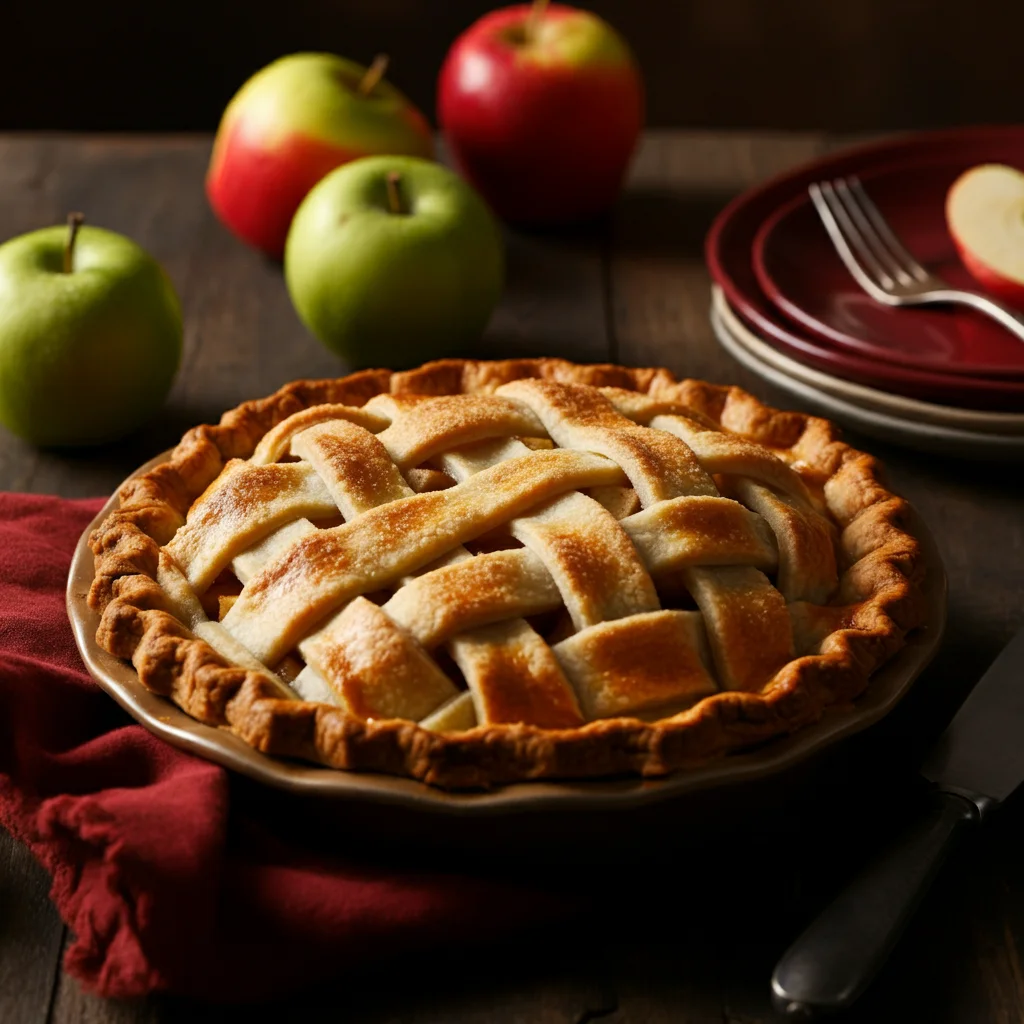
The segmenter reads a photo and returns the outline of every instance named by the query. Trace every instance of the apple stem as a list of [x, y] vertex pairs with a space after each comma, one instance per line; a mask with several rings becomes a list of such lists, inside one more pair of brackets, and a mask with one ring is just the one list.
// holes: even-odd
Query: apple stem
[[385, 74], [389, 63], [389, 58], [387, 54], [378, 54], [373, 60], [360, 81], [357, 88], [358, 95], [369, 96]]
[[536, 37], [539, 31], [540, 24], [548, 4], [548, 0], [533, 0], [524, 28], [524, 36], [527, 43], [532, 42]]
[[404, 213], [399, 188], [401, 177], [400, 172], [388, 172], [386, 179], [386, 183], [390, 212], [397, 215]]
[[68, 228], [63, 257], [63, 273], [68, 274], [72, 273], [73, 267], [74, 249], [79, 229], [84, 221], [84, 215], [79, 212], [73, 212], [68, 215], [67, 224]]

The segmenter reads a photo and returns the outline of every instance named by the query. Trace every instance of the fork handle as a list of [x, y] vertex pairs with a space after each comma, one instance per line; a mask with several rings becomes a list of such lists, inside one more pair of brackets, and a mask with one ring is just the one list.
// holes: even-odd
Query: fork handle
[[1009, 331], [1019, 340], [1024, 341], [1024, 317], [1002, 303], [989, 297], [971, 292], [958, 290], [935, 292], [934, 299], [968, 306], [988, 316]]

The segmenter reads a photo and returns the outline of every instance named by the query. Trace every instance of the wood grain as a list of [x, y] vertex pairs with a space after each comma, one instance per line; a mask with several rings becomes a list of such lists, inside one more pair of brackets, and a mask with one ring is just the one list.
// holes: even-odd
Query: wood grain
[[[614, 870], [580, 864], [566, 881], [602, 895], [600, 911], [581, 928], [511, 947], [485, 948], [453, 965], [403, 964], [398, 975], [353, 977], [258, 1009], [216, 1007], [168, 997], [118, 1004], [88, 996], [57, 968], [63, 929], [46, 897], [48, 882], [23, 848], [0, 834], [0, 1020], [14, 1024], [146, 1024], [193, 1021], [348, 1019], [375, 1023], [565, 1022], [766, 1024], [773, 1019], [766, 982], [776, 958], [806, 921], [904, 819], [915, 796], [913, 762], [1023, 618], [1024, 486], [1019, 474], [968, 462], [927, 457], [850, 434], [850, 439], [884, 458], [893, 487], [911, 498], [937, 537], [951, 585], [949, 634], [937, 663], [887, 721], [841, 749], [754, 822], [740, 822], [729, 834], [700, 836], [694, 851], [673, 862]], [[61, 219], [68, 208], [83, 208], [92, 222], [129, 233], [165, 263], [184, 304], [186, 327], [185, 361], [170, 401], [147, 428], [123, 444], [81, 453], [38, 452], [6, 436], [0, 437], [0, 487], [75, 495], [107, 493], [129, 471], [194, 424], [295, 377], [344, 373], [345, 368], [307, 334], [291, 309], [278, 267], [237, 243], [211, 217], [201, 190], [209, 138], [0, 137], [0, 238]], [[823, 135], [651, 133], [638, 156], [630, 189], [613, 216], [584, 230], [556, 235], [508, 233], [508, 288], [476, 355], [556, 354], [575, 359], [669, 366], [674, 372], [741, 384], [768, 401], [789, 404], [721, 352], [708, 326], [709, 282], [702, 255], [703, 237], [714, 214], [739, 190], [837, 144]], [[1024, 1021], [1024, 812], [1014, 799], [975, 846], [961, 852], [851, 1022]]]
[[[536, 946], [509, 948], [504, 962], [489, 949], [453, 962], [408, 962], [379, 975], [362, 976], [254, 1006], [228, 1006], [205, 1004], [184, 998], [158, 997], [143, 1001], [108, 1001], [83, 993], [79, 986], [65, 975], [59, 979], [49, 1024], [250, 1024], [254, 1021], [301, 1022], [323, 1019], [374, 1024], [514, 1024], [574, 1024], [606, 1014], [614, 997], [594, 971], [593, 954], [588, 946], [559, 952], [540, 939]], [[11, 1020], [42, 1021], [43, 1017], [22, 1016]], [[514, 970], [505, 965], [514, 958]]]
[[0, 1022], [42, 1022], [47, 1019], [53, 990], [59, 971], [59, 957], [64, 927], [48, 897], [49, 878], [27, 849], [0, 828]]

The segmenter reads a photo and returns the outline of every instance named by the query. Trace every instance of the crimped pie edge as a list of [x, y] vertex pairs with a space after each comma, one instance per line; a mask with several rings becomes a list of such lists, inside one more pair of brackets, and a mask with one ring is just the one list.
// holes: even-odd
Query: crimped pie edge
[[[228, 728], [262, 753], [303, 759], [332, 767], [402, 774], [448, 788], [473, 788], [529, 779], [592, 777], [626, 773], [657, 776], [802, 728], [819, 718], [826, 707], [851, 701], [866, 688], [870, 674], [902, 645], [905, 633], [924, 621], [923, 560], [919, 542], [905, 530], [910, 505], [885, 488], [878, 460], [838, 440], [838, 430], [826, 419], [772, 409], [738, 387], [675, 379], [666, 369], [574, 364], [556, 358], [495, 361], [442, 360], [408, 371], [365, 370], [339, 379], [294, 381], [265, 399], [246, 402], [225, 414], [217, 426], [201, 425], [186, 433], [168, 461], [121, 486], [119, 505], [89, 538], [96, 566], [88, 604], [102, 616], [96, 642], [110, 654], [131, 660], [142, 682], [203, 723]], [[602, 719], [574, 729], [548, 730], [523, 725], [483, 725], [462, 733], [434, 733], [406, 720], [363, 721], [349, 717], [340, 707], [279, 698], [267, 677], [231, 665], [172, 615], [156, 577], [159, 550], [177, 531], [194, 499], [218, 476], [227, 458], [247, 458], [268, 429], [301, 409], [327, 402], [361, 405], [378, 393], [450, 394], [489, 390], [524, 376], [623, 388], [686, 404], [718, 426], [777, 450], [788, 449], [801, 472], [823, 484], [827, 508], [842, 528], [840, 590], [857, 597], [856, 628], [837, 629], [823, 640], [819, 653], [793, 659], [760, 693], [722, 692], [671, 718], [649, 723], [633, 718]]]

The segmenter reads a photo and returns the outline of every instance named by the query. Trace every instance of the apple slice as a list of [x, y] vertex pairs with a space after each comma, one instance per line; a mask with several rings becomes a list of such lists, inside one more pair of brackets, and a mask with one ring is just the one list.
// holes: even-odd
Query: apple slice
[[964, 266], [986, 291], [1019, 308], [1024, 308], [1024, 173], [1012, 167], [996, 164], [976, 166], [961, 175], [949, 190], [946, 203], [947, 224]]

